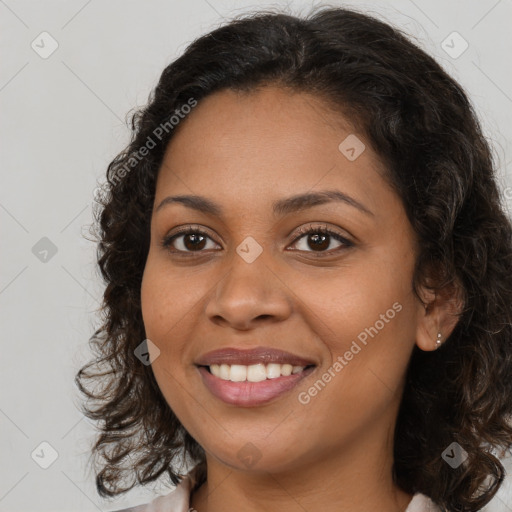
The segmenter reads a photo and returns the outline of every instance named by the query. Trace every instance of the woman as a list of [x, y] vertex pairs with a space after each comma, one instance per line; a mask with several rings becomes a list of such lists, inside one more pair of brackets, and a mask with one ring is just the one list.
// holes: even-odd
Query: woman
[[[229, 511], [233, 510], [478, 511], [493, 498], [505, 475], [499, 459], [512, 444], [512, 228], [501, 204], [491, 152], [464, 91], [438, 64], [397, 30], [372, 17], [341, 8], [323, 8], [303, 19], [283, 14], [259, 13], [233, 21], [198, 39], [164, 71], [148, 105], [134, 116], [132, 142], [109, 166], [99, 214], [99, 266], [106, 283], [103, 324], [93, 338], [98, 357], [77, 374], [78, 388], [97, 403], [83, 408], [87, 417], [104, 422], [92, 453], [98, 457], [97, 488], [100, 496], [113, 497], [167, 473], [177, 490], [133, 511], [166, 510]], [[83, 379], [102, 383], [101, 390], [86, 390]]]

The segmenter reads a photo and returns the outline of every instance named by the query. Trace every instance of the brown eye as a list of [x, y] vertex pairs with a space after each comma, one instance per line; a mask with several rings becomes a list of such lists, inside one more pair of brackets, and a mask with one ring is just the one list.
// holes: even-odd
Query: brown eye
[[185, 248], [190, 251], [200, 250], [204, 248], [206, 244], [206, 237], [200, 234], [188, 234], [182, 235], [183, 239], [182, 243]]
[[[163, 247], [177, 253], [183, 252], [181, 253], [201, 252], [205, 249], [210, 249], [215, 248], [215, 244], [208, 234], [197, 229], [186, 228], [187, 229], [173, 235], [165, 237], [162, 243]], [[214, 246], [208, 246], [208, 241], [212, 242]]]
[[[326, 228], [315, 228], [313, 227], [303, 231], [295, 240], [293, 245], [299, 250], [307, 252], [317, 252], [321, 253], [326, 252], [330, 252], [342, 248], [352, 247], [354, 244], [336, 232]], [[333, 249], [332, 245], [333, 241], [339, 242]]]

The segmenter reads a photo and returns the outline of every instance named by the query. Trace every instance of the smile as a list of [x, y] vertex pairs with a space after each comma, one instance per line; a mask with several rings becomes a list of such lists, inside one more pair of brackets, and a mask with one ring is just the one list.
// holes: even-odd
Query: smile
[[317, 366], [314, 360], [271, 347], [237, 348], [231, 347], [212, 351], [199, 358], [195, 363], [204, 384], [211, 394], [225, 403], [241, 407], [254, 407], [269, 403], [290, 391], [303, 379], [312, 373]]
[[[215, 368], [211, 372], [211, 367], [203, 366], [198, 367], [202, 381], [211, 394], [227, 404], [239, 407], [255, 407], [264, 405], [281, 397], [295, 388], [300, 382], [314, 371], [316, 366], [312, 365], [306, 367], [286, 365], [263, 365], [258, 364], [249, 366], [237, 365], [211, 365]], [[250, 381], [247, 377], [261, 379], [257, 381]], [[223, 377], [217, 376], [212, 372], [223, 373]], [[273, 377], [267, 376], [268, 366]], [[229, 379], [224, 378], [229, 374]], [[265, 370], [265, 378], [262, 377]], [[231, 379], [239, 379], [238, 382]]]
[[260, 363], [247, 366], [235, 364], [231, 365], [227, 364], [213, 364], [209, 367], [210, 373], [223, 380], [235, 382], [259, 382], [269, 379], [273, 379], [294, 374], [300, 373], [304, 370], [305, 366], [293, 366], [290, 364], [280, 364], [272, 363], [265, 365]]

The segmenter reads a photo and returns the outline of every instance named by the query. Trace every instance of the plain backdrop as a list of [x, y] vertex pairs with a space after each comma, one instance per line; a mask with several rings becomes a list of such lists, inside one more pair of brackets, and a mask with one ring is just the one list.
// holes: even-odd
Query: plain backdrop
[[[130, 134], [125, 121], [128, 111], [145, 104], [164, 67], [181, 54], [190, 41], [242, 12], [259, 8], [287, 8], [291, 14], [305, 13], [320, 2], [255, 2], [227, 0], [130, 0], [72, 0], [68, 1], [0, 0], [0, 100], [1, 172], [0, 205], [1, 247], [0, 302], [2, 341], [0, 383], [0, 511], [19, 512], [106, 511], [150, 501], [157, 493], [170, 491], [165, 482], [148, 489], [135, 489], [112, 503], [99, 498], [86, 463], [95, 432], [94, 427], [76, 408], [80, 398], [73, 379], [77, 371], [90, 357], [88, 339], [97, 324], [102, 285], [96, 269], [94, 244], [85, 238], [92, 219], [93, 189], [103, 180], [106, 166], [127, 142]], [[512, 108], [511, 37], [512, 1], [397, 0], [386, 2], [333, 2], [329, 5], [348, 5], [379, 16], [408, 32], [467, 90], [495, 151], [503, 193], [508, 199], [509, 215], [512, 203]], [[511, 476], [486, 511], [512, 512]], [[452, 50], [445, 52], [447, 36]]]

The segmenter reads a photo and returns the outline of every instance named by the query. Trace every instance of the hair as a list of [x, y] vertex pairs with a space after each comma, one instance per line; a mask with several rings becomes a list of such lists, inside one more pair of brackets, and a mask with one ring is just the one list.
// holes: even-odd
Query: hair
[[[100, 496], [112, 497], [167, 474], [174, 485], [182, 480], [176, 463], [187, 459], [203, 469], [195, 489], [205, 480], [205, 451], [187, 432], [164, 399], [149, 365], [140, 364], [133, 352], [146, 338], [141, 311], [140, 287], [150, 242], [150, 226], [156, 181], [166, 147], [179, 127], [169, 122], [169, 116], [190, 111], [183, 107], [223, 89], [251, 92], [268, 84], [315, 95], [333, 112], [345, 115], [385, 164], [387, 181], [399, 193], [419, 244], [412, 286], [419, 299], [419, 285], [439, 293], [458, 285], [464, 305], [454, 330], [438, 351], [426, 351], [413, 347], [394, 434], [393, 482], [410, 494], [421, 492], [431, 498], [443, 511], [477, 511], [488, 503], [500, 487], [506, 473], [495, 451], [512, 447], [512, 227], [498, 190], [495, 160], [472, 106], [461, 86], [445, 72], [437, 62], [399, 30], [373, 17], [353, 10], [324, 6], [301, 18], [284, 13], [261, 11], [234, 19], [192, 42], [183, 54], [165, 68], [146, 105], [131, 114], [131, 143], [108, 165], [105, 184], [95, 214], [98, 265], [106, 285], [101, 308], [102, 323], [89, 342], [96, 357], [79, 370], [74, 381], [88, 399], [82, 410], [89, 419], [103, 422], [92, 451], [97, 462], [96, 485]], [[455, 469], [442, 459], [443, 451], [455, 441], [467, 452], [467, 459]], [[82, 385], [83, 379], [103, 385], [92, 392]]]

